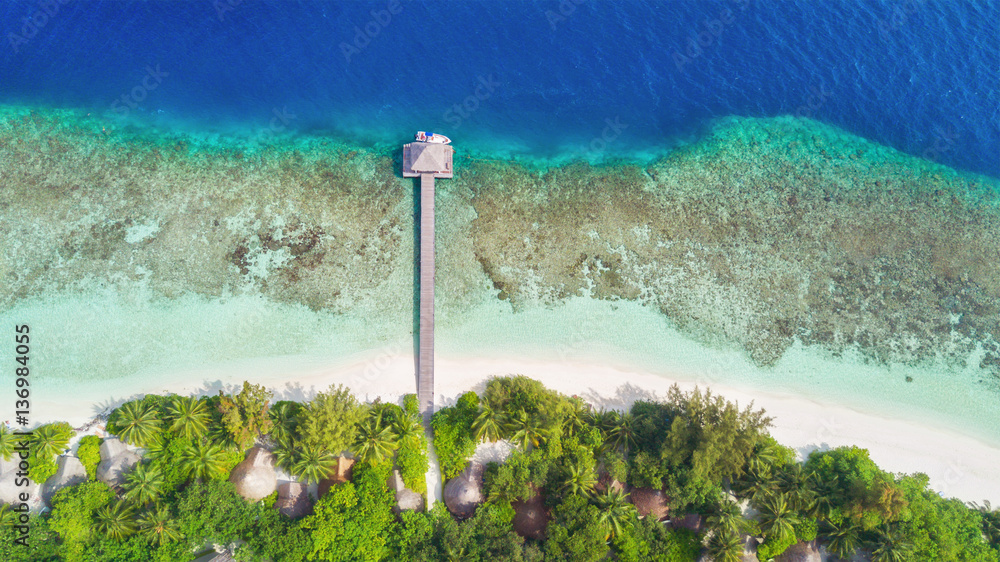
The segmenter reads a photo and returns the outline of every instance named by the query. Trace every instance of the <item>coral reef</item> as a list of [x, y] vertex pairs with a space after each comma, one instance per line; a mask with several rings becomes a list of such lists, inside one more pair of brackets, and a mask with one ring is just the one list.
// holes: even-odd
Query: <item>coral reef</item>
[[[940, 360], [960, 364], [973, 356], [986, 371], [1000, 372], [1000, 218], [997, 180], [968, 175], [897, 152], [809, 120], [732, 118], [718, 123], [711, 135], [651, 162], [619, 162], [597, 167], [584, 163], [550, 166], [456, 157], [456, 178], [438, 183], [438, 308], [445, 315], [486, 294], [519, 308], [552, 305], [572, 296], [636, 300], [659, 311], [685, 332], [706, 340], [739, 345], [762, 366], [775, 363], [795, 340], [841, 352], [851, 348], [878, 362]], [[26, 299], [59, 291], [145, 291], [171, 298], [190, 292], [212, 298], [251, 293], [316, 311], [389, 310], [401, 315], [412, 308], [415, 184], [399, 177], [393, 149], [365, 148], [317, 137], [298, 137], [261, 145], [235, 139], [125, 129], [107, 132], [101, 119], [68, 110], [0, 107], [0, 246], [0, 278], [7, 290], [0, 294], [0, 310]]]

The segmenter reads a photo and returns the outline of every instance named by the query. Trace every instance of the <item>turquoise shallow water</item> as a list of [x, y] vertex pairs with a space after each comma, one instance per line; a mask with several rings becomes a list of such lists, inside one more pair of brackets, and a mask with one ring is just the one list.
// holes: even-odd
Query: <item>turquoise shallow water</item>
[[[794, 395], [890, 417], [944, 426], [993, 444], [1000, 442], [1000, 414], [995, 369], [998, 277], [994, 268], [1000, 232], [991, 180], [915, 159], [815, 123], [789, 120], [735, 120], [698, 142], [659, 158], [598, 167], [462, 158], [455, 178], [438, 182], [438, 353], [441, 358], [484, 356], [615, 366], [755, 392]], [[386, 350], [403, 357], [413, 348], [414, 185], [399, 178], [391, 147], [372, 149], [326, 137], [293, 136], [258, 145], [219, 136], [137, 128], [101, 135], [102, 118], [80, 113], [7, 108], [0, 132], [0, 170], [11, 183], [0, 195], [0, 237], [8, 252], [0, 258], [0, 275], [10, 284], [0, 314], [3, 325], [29, 322], [34, 335], [35, 400], [66, 399], [67, 388], [93, 402], [93, 413], [183, 371], [185, 387], [211, 389], [240, 382], [241, 373], [314, 370]]]
[[[859, 356], [834, 357], [824, 350], [796, 345], [773, 367], [762, 369], [737, 350], [707, 345], [679, 332], [660, 314], [633, 302], [609, 303], [578, 297], [556, 307], [536, 307], [515, 313], [505, 304], [490, 300], [464, 310], [439, 315], [436, 349], [439, 359], [496, 358], [549, 362], [555, 365], [601, 365], [656, 374], [709, 387], [716, 385], [754, 393], [785, 394], [868, 413], [950, 429], [1000, 447], [1000, 413], [996, 406], [997, 387], [983, 384], [979, 369], [937, 365], [875, 365]], [[350, 357], [394, 357], [412, 354], [412, 338], [403, 318], [380, 317], [361, 311], [338, 315], [247, 296], [211, 300], [191, 295], [176, 299], [124, 299], [106, 292], [78, 297], [51, 298], [20, 305], [0, 315], [5, 324], [29, 318], [34, 340], [35, 401], [64, 395], [67, 386], [84, 388], [81, 400], [94, 400], [93, 413], [128, 396], [122, 389], [158, 384], [158, 380], [177, 372], [199, 373], [202, 380], [183, 380], [188, 387], [232, 386], [241, 382], [239, 365], [245, 365], [247, 373], [281, 371], [283, 364], [292, 374], [340, 364]]]

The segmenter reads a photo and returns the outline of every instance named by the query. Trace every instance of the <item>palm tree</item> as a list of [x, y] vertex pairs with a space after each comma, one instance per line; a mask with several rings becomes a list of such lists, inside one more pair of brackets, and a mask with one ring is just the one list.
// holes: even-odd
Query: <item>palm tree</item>
[[636, 443], [635, 421], [632, 413], [627, 413], [617, 417], [615, 424], [609, 432], [609, 438], [613, 447], [622, 449], [627, 454], [630, 448], [634, 447]]
[[275, 449], [276, 465], [281, 468], [291, 473], [293, 466], [299, 461], [299, 451], [291, 440], [279, 440]]
[[472, 424], [474, 435], [477, 442], [484, 440], [495, 442], [500, 439], [503, 432], [502, 430], [501, 415], [490, 407], [484, 404], [481, 409], [479, 414]]
[[849, 558], [862, 545], [860, 537], [861, 527], [857, 525], [846, 522], [840, 527], [831, 525], [830, 531], [824, 534], [827, 541], [827, 550], [841, 558]]
[[391, 456], [396, 446], [396, 440], [390, 425], [382, 422], [380, 413], [374, 417], [370, 417], [360, 424], [354, 448], [355, 455], [362, 461], [381, 461]]
[[412, 446], [419, 446], [421, 438], [423, 434], [423, 426], [413, 417], [404, 413], [393, 423], [392, 428], [397, 440], [401, 444], [406, 444]]
[[593, 495], [598, 479], [592, 467], [588, 466], [583, 466], [579, 463], [570, 464], [567, 470], [566, 478], [561, 488], [565, 492], [571, 494], [577, 494], [586, 497], [590, 497]]
[[50, 459], [60, 453], [65, 449], [73, 435], [72, 429], [66, 423], [54, 423], [42, 426], [34, 430], [32, 445], [38, 457], [44, 459]]
[[600, 510], [599, 521], [607, 532], [605, 540], [620, 536], [623, 530], [636, 520], [637, 514], [635, 507], [628, 500], [628, 495], [621, 489], [609, 488], [606, 493], [597, 497], [597, 504]]
[[206, 479], [214, 475], [221, 474], [224, 470], [224, 453], [222, 448], [214, 444], [209, 444], [199, 441], [189, 449], [185, 450], [181, 457], [181, 466], [186, 472], [189, 478]]
[[730, 534], [741, 534], [747, 531], [749, 526], [748, 520], [743, 517], [738, 507], [734, 504], [728, 501], [724, 501], [719, 506], [715, 513], [707, 518], [706, 524], [717, 533]]
[[204, 401], [198, 398], [175, 396], [168, 408], [168, 416], [172, 422], [169, 429], [176, 434], [182, 435], [193, 440], [199, 439], [207, 433], [210, 414]]
[[148, 542], [159, 546], [179, 540], [182, 536], [178, 529], [178, 521], [171, 516], [168, 508], [158, 504], [155, 509], [147, 512], [138, 519], [138, 527], [140, 532]]
[[11, 459], [14, 453], [14, 448], [16, 445], [16, 439], [14, 434], [10, 431], [9, 431], [5, 425], [0, 425], [0, 458], [7, 461]]
[[588, 407], [583, 401], [578, 398], [573, 398], [570, 403], [571, 409], [563, 420], [563, 433], [568, 437], [578, 436], [580, 432], [589, 427], [588, 420], [589, 413]]
[[511, 440], [516, 444], [520, 445], [523, 450], [528, 451], [533, 447], [537, 447], [545, 441], [545, 431], [539, 424], [535, 416], [530, 416], [523, 410], [521, 410], [511, 418], [509, 425], [509, 430], [512, 434]]
[[787, 494], [781, 493], [768, 498], [759, 506], [761, 529], [766, 538], [780, 541], [784, 541], [794, 536], [794, 526], [799, 523], [800, 519], [793, 510]]
[[715, 562], [741, 562], [744, 549], [744, 545], [740, 534], [732, 532], [718, 531], [713, 534], [708, 543], [708, 553], [711, 559]]
[[598, 428], [606, 438], [617, 423], [619, 415], [615, 410], [602, 410], [590, 413], [589, 420], [591, 425]]
[[315, 483], [328, 476], [336, 461], [334, 455], [318, 447], [304, 447], [291, 469], [291, 473], [298, 479], [307, 483]]
[[872, 552], [872, 562], [905, 562], [911, 559], [911, 555], [913, 550], [912, 544], [906, 541], [902, 533], [896, 527], [881, 527], [877, 532], [877, 535]]
[[112, 505], [105, 505], [98, 509], [95, 514], [96, 524], [95, 526], [98, 531], [115, 540], [120, 541], [135, 532], [136, 527], [132, 509], [125, 502], [117, 502]]
[[763, 440], [756, 445], [753, 452], [748, 459], [748, 468], [753, 471], [760, 473], [771, 471], [778, 461], [779, 451], [777, 443], [772, 440]]
[[983, 531], [988, 541], [992, 544], [996, 544], [1000, 543], [1000, 509], [993, 509], [989, 500], [984, 500], [982, 506], [975, 502], [969, 502], [968, 506], [972, 509], [979, 511], [982, 515], [983, 525], [982, 523]]
[[118, 436], [124, 442], [139, 446], [145, 446], [153, 442], [158, 435], [160, 428], [160, 422], [154, 405], [139, 402], [128, 402], [116, 411], [117, 417], [116, 425], [120, 428]]
[[131, 472], [126, 475], [126, 481], [124, 487], [126, 491], [124, 495], [125, 499], [132, 501], [141, 506], [157, 500], [164, 486], [164, 476], [159, 468], [146, 463], [140, 463]]
[[836, 508], [839, 489], [838, 485], [839, 477], [834, 477], [830, 480], [825, 480], [820, 473], [814, 472], [809, 475], [810, 486], [814, 494], [814, 497], [807, 508], [807, 514], [811, 516], [825, 521], [829, 519]]
[[290, 442], [297, 433], [298, 425], [298, 413], [302, 406], [292, 402], [281, 401], [269, 410], [269, 414], [272, 424], [270, 435], [276, 442], [286, 441]]

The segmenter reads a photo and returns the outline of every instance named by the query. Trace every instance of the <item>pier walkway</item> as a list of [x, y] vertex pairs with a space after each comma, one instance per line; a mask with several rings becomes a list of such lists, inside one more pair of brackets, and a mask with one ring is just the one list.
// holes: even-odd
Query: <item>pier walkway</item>
[[417, 362], [417, 392], [424, 425], [428, 429], [434, 406], [434, 287], [435, 265], [435, 220], [434, 209], [435, 191], [434, 178], [453, 178], [452, 166], [454, 149], [447, 145], [419, 142], [403, 145], [403, 177], [420, 177], [420, 238], [419, 271], [419, 356]]

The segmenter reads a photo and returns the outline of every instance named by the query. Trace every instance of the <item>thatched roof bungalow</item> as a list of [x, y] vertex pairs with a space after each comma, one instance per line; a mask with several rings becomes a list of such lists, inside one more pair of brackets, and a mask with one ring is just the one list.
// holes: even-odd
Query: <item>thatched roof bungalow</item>
[[694, 513], [690, 513], [680, 517], [672, 518], [669, 523], [669, 527], [676, 529], [687, 529], [697, 533], [704, 530], [704, 519], [698, 514]]
[[337, 458], [337, 464], [330, 473], [328, 477], [319, 481], [318, 486], [318, 497], [323, 498], [334, 484], [339, 484], [347, 482], [351, 480], [353, 476], [352, 472], [355, 461], [356, 460], [341, 456]]
[[291, 518], [298, 518], [310, 514], [312, 510], [311, 502], [307, 492], [306, 486], [297, 482], [287, 482], [277, 486], [278, 498], [275, 505], [281, 513]]
[[97, 466], [96, 478], [112, 487], [121, 486], [125, 481], [126, 474], [141, 460], [138, 454], [130, 450], [118, 438], [106, 438], [100, 446], [101, 463]]
[[444, 501], [449, 511], [455, 516], [462, 519], [471, 517], [474, 513], [476, 508], [483, 500], [481, 491], [483, 467], [479, 463], [469, 462], [466, 467], [460, 475], [448, 481], [444, 489]]
[[41, 489], [42, 497], [46, 504], [51, 504], [52, 498], [57, 491], [63, 488], [86, 482], [87, 478], [86, 470], [77, 456], [60, 456], [57, 461], [57, 472], [45, 482]]
[[666, 518], [669, 513], [669, 498], [660, 490], [645, 487], [633, 489], [629, 496], [630, 501], [634, 504], [640, 517], [652, 516], [655, 520], [660, 521]]
[[237, 492], [244, 498], [251, 501], [256, 501], [264, 498], [273, 493], [277, 488], [277, 474], [274, 468], [276, 459], [272, 453], [261, 447], [253, 447], [247, 454], [244, 460], [234, 468], [230, 475], [229, 479], [235, 486]]
[[540, 540], [544, 538], [548, 523], [551, 519], [550, 515], [544, 504], [544, 497], [536, 490], [534, 495], [529, 500], [512, 502], [512, 506], [515, 511], [513, 526], [516, 533], [525, 538]]

